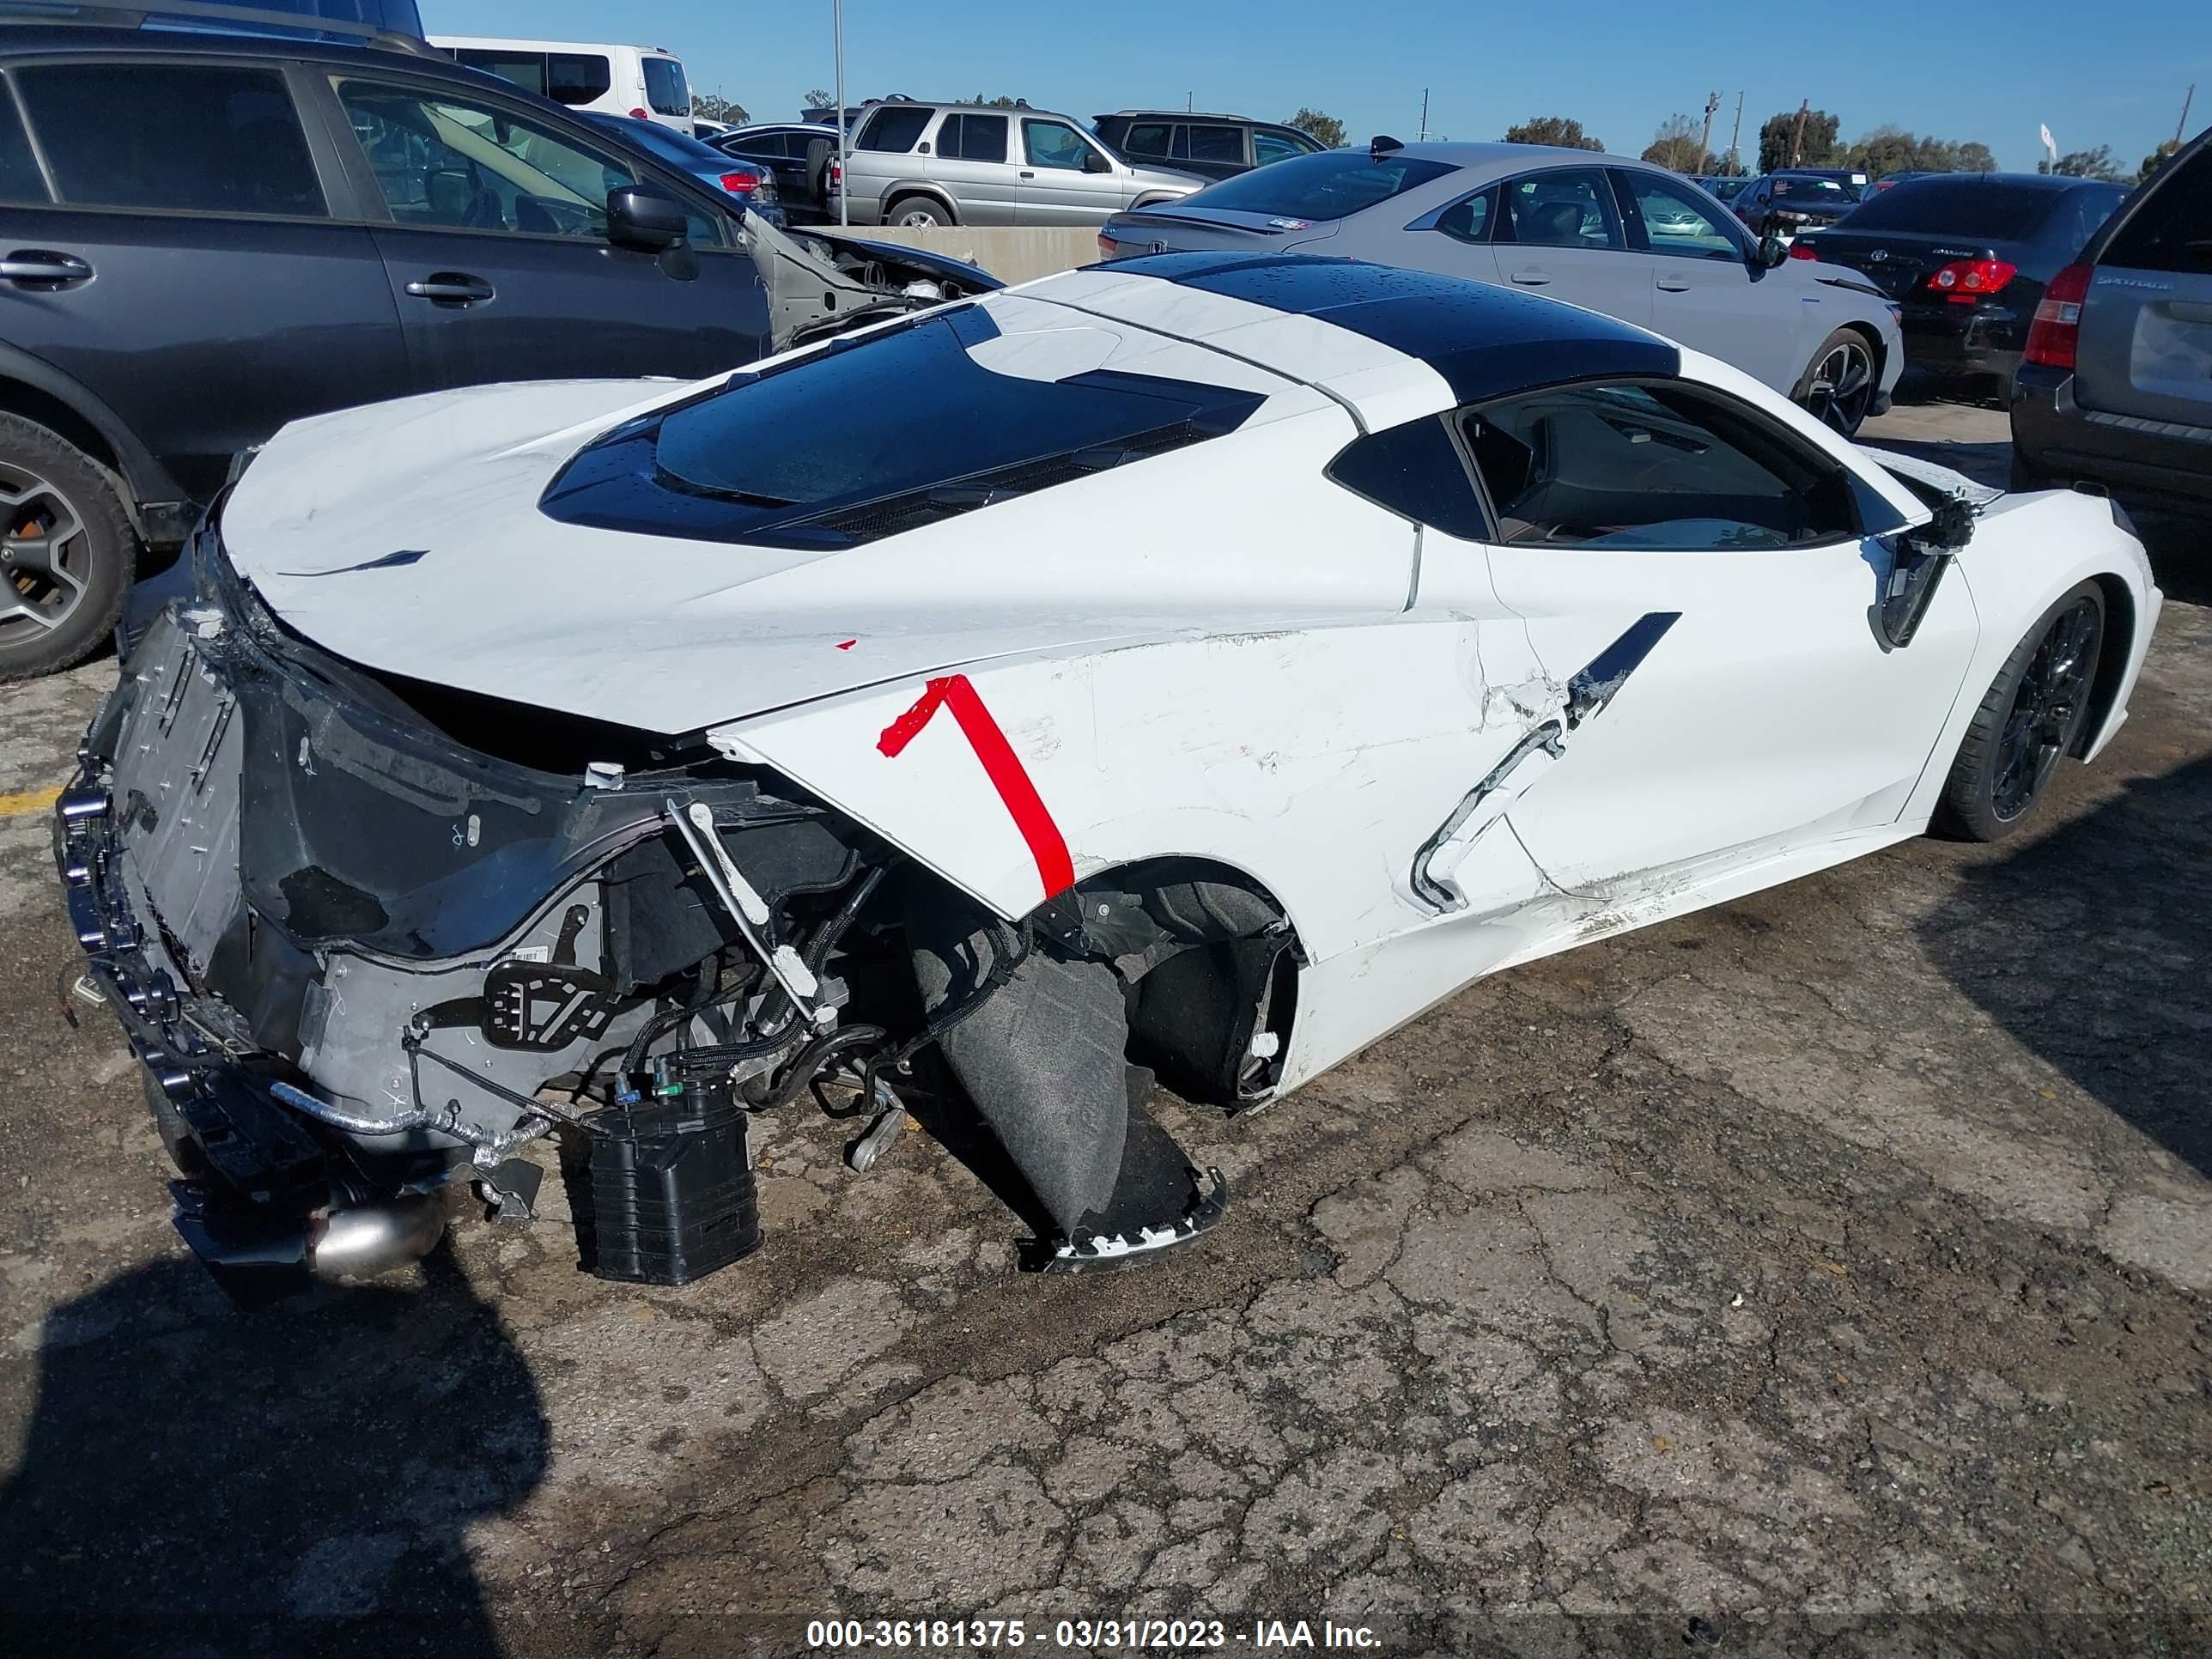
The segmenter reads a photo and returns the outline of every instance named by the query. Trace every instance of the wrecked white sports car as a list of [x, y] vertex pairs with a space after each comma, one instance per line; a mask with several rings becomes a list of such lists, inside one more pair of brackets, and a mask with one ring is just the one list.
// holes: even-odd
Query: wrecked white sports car
[[528, 1213], [538, 1169], [515, 1148], [553, 1132], [576, 1149], [585, 1260], [607, 1277], [674, 1284], [717, 1268], [757, 1243], [744, 1121], [809, 1094], [873, 1120], [852, 1152], [864, 1167], [902, 1123], [901, 1091], [956, 1082], [1034, 1194], [1043, 1265], [1080, 1269], [1196, 1237], [1227, 1201], [1146, 1109], [1154, 1081], [1233, 1112], [1275, 1098], [1483, 974], [1812, 872], [1941, 825], [1991, 838], [2021, 822], [2063, 757], [2093, 757], [2120, 724], [2161, 601], [2136, 538], [2107, 501], [2071, 493], [1994, 496], [1955, 475], [1854, 447], [1741, 374], [1632, 327], [1546, 300], [1348, 261], [1190, 254], [1131, 260], [936, 309], [691, 387], [599, 383], [459, 391], [289, 427], [246, 466], [193, 546], [198, 586], [140, 640], [58, 809], [59, 863], [91, 968], [148, 1066], [154, 1110], [180, 1164], [179, 1225], [205, 1259], [248, 1286], [376, 1270], [429, 1248], [458, 1176], [510, 1215]]

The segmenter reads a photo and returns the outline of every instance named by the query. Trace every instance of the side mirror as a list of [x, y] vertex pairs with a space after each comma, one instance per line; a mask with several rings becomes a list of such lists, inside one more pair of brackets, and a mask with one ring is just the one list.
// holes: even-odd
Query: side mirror
[[1965, 497], [1952, 495], [1936, 507], [1930, 522], [1898, 533], [1889, 539], [1893, 566], [1879, 601], [1869, 610], [1869, 620], [1877, 641], [1885, 651], [1909, 646], [1932, 602], [1945, 569], [1972, 538], [1975, 511]]
[[656, 254], [684, 244], [688, 236], [688, 222], [684, 207], [675, 198], [648, 185], [624, 185], [610, 191], [607, 200], [608, 240], [611, 245]]
[[1781, 266], [1789, 258], [1789, 247], [1774, 231], [1769, 230], [1761, 235], [1755, 252], [1755, 262], [1759, 269], [1772, 269]]
[[1084, 170], [1086, 173], [1103, 173], [1112, 171], [1113, 164], [1102, 154], [1096, 150], [1086, 149], [1085, 152]]

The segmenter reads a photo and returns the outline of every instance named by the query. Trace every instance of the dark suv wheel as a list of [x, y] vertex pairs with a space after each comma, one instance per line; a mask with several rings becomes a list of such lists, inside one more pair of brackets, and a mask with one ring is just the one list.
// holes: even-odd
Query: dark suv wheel
[[140, 546], [112, 474], [85, 453], [44, 427], [13, 415], [0, 414], [0, 682], [49, 673], [72, 665], [90, 653], [111, 634], [136, 568]]

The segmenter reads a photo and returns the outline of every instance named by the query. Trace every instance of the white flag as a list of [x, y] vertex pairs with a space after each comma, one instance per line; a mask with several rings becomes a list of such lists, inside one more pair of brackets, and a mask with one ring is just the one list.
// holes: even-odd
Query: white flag
[[2055, 158], [2057, 150], [2055, 140], [2047, 124], [2042, 124], [2039, 128], [2040, 141], [2048, 152]]

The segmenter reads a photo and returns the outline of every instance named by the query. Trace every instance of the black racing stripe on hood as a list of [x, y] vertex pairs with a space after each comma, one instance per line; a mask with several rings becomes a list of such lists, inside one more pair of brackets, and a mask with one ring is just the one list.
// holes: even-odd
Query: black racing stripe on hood
[[1674, 344], [1632, 325], [1541, 297], [1435, 275], [1358, 261], [1291, 253], [1236, 257], [1210, 252], [1154, 255], [1115, 263], [1114, 272], [1150, 276], [1290, 313], [1315, 317], [1428, 363], [1443, 375], [1459, 402], [1474, 402], [1540, 385], [1594, 377], [1673, 378], [1680, 374], [1680, 354]]

